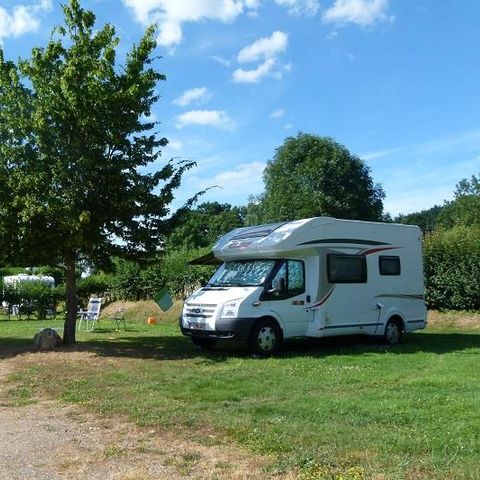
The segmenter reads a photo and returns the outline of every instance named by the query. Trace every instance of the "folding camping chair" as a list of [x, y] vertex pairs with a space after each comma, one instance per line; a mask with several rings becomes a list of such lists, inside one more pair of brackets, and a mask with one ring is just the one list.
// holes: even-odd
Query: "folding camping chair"
[[123, 327], [125, 331], [126, 329], [125, 316], [125, 309], [124, 307], [121, 307], [117, 308], [113, 317], [112, 318], [112, 322], [114, 323], [115, 329], [117, 332], [120, 328], [121, 323], [123, 323]]
[[102, 298], [95, 297], [91, 297], [88, 303], [87, 310], [77, 312], [79, 316], [78, 327], [79, 331], [82, 327], [82, 323], [84, 326], [84, 331], [92, 331], [98, 326], [101, 307], [102, 302]]

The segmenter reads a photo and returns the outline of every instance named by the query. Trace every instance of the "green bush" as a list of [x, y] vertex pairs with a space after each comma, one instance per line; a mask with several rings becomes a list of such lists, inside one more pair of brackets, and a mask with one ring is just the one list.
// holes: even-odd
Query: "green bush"
[[114, 272], [110, 279], [111, 296], [119, 299], [135, 301], [152, 298], [162, 287], [167, 287], [173, 296], [180, 297], [185, 297], [212, 275], [214, 268], [209, 266], [191, 266], [188, 262], [208, 253], [210, 249], [206, 248], [188, 249], [170, 250], [144, 267], [133, 261], [114, 259]]
[[111, 277], [111, 291], [114, 297], [118, 299], [136, 301], [145, 299], [148, 294], [146, 291], [141, 266], [136, 262], [117, 258], [113, 260], [114, 268], [114, 272]]
[[18, 305], [20, 315], [26, 315], [29, 317], [36, 312], [37, 318], [42, 319], [46, 318], [47, 313], [54, 313], [58, 298], [56, 290], [41, 282], [21, 282], [16, 284], [2, 284], [1, 293], [1, 301], [6, 302], [9, 306]]
[[445, 230], [438, 230], [426, 236], [424, 243], [424, 260], [426, 291], [426, 300], [429, 308], [437, 308], [475, 310], [480, 309], [480, 225], [475, 225], [470, 227], [460, 226]]
[[52, 288], [40, 282], [22, 282], [18, 284], [18, 294], [21, 299], [20, 306], [20, 312], [29, 316], [36, 312], [39, 319], [42, 319], [46, 318], [47, 312], [48, 309], [53, 307], [55, 303]]
[[182, 298], [187, 296], [202, 283], [207, 281], [212, 275], [215, 269], [213, 266], [193, 266], [189, 264], [190, 261], [210, 252], [210, 248], [201, 248], [203, 249], [187, 250], [185, 249], [169, 251], [162, 257], [160, 265], [161, 272], [164, 285], [168, 287], [171, 293], [178, 297]]
[[82, 303], [86, 304], [88, 300], [91, 296], [103, 296], [108, 295], [112, 288], [113, 277], [109, 275], [103, 274], [96, 274], [80, 279], [77, 283], [77, 294], [78, 298]]
[[17, 305], [20, 303], [21, 299], [18, 292], [17, 288], [13, 285], [9, 284], [4, 284], [2, 280], [0, 291], [0, 301], [5, 303], [9, 305]]

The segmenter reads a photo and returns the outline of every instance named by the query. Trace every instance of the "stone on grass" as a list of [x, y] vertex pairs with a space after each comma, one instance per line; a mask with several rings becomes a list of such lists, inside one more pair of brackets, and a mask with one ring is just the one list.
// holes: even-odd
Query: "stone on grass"
[[39, 332], [35, 335], [33, 340], [36, 347], [40, 350], [48, 350], [56, 348], [62, 344], [62, 340], [58, 333], [54, 329], [50, 328], [45, 328]]

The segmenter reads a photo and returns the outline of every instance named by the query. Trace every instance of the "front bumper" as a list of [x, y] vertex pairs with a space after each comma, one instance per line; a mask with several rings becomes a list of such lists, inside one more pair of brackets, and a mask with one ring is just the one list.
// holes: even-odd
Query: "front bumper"
[[205, 338], [222, 339], [230, 339], [238, 341], [247, 341], [253, 326], [258, 319], [256, 318], [221, 318], [216, 321], [215, 330], [188, 329], [183, 327], [180, 318], [180, 327], [183, 335], [192, 337], [192, 336]]

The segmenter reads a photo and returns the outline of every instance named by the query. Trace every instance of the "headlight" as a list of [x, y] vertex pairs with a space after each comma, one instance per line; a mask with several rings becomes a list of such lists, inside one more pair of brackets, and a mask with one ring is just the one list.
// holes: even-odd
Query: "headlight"
[[238, 312], [240, 305], [242, 299], [237, 299], [226, 302], [224, 305], [221, 313], [221, 317], [226, 318], [234, 318], [238, 316]]

